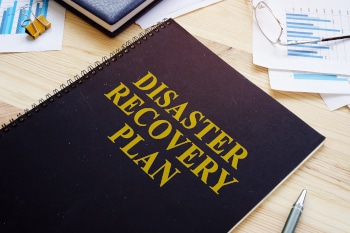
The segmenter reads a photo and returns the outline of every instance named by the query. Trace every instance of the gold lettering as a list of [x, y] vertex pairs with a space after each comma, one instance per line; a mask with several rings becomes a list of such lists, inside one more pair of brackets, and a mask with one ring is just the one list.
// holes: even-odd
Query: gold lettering
[[111, 100], [112, 97], [115, 96], [113, 100], [113, 103], [118, 106], [118, 103], [121, 97], [125, 97], [129, 95], [130, 93], [130, 89], [122, 83], [120, 83], [120, 85], [108, 93], [106, 94], [104, 94], [107, 98]]
[[145, 126], [148, 124], [143, 124], [139, 122], [141, 115], [142, 117], [145, 113], [149, 112], [153, 112], [154, 116], [152, 119], [156, 119], [160, 114], [159, 114], [152, 108], [144, 108], [140, 110], [135, 114], [134, 119], [135, 123], [139, 126]]
[[163, 170], [163, 172], [161, 180], [160, 187], [162, 187], [164, 185], [172, 178], [177, 174], [181, 173], [181, 171], [179, 169], [175, 168], [175, 171], [170, 175], [169, 176], [171, 168], [171, 164], [168, 160], [164, 160], [166, 161], [164, 165], [162, 166], [156, 171], [153, 174], [149, 174], [149, 175], [153, 180], [154, 178], [154, 176], [162, 170]]
[[164, 90], [168, 88], [168, 86], [164, 83], [162, 81], [161, 85], [151, 92], [152, 93], [146, 94], [149, 98], [153, 100], [156, 95], [157, 95]]
[[134, 85], [141, 90], [149, 90], [154, 87], [157, 83], [157, 78], [150, 72], [147, 73], [147, 74], [136, 82], [133, 82]]
[[168, 106], [171, 102], [171, 101], [175, 99], [179, 96], [175, 91], [171, 90], [167, 91], [163, 94], [163, 99], [160, 97], [159, 97], [153, 101], [158, 105], [158, 106], [163, 108]]
[[155, 153], [148, 155], [138, 159], [133, 160], [136, 164], [140, 164], [139, 163], [141, 160], [144, 164], [144, 166], [140, 168], [148, 174], [150, 168], [154, 162], [157, 157], [159, 153], [160, 152], [155, 152]]
[[236, 141], [236, 145], [226, 154], [220, 157], [222, 158], [227, 162], [229, 163], [229, 160], [232, 158], [231, 166], [235, 169], [237, 170], [238, 162], [240, 159], [244, 159], [246, 158], [248, 154], [247, 150], [238, 143]]
[[240, 182], [235, 178], [234, 178], [231, 180], [227, 182], [224, 181], [226, 181], [226, 177], [229, 175], [230, 175], [223, 167], [222, 169], [222, 173], [221, 171], [220, 177], [216, 185], [212, 186], [209, 187], [217, 194], [219, 194], [219, 190], [224, 186], [235, 183]]
[[[125, 139], [129, 139], [133, 137], [134, 135], [134, 130], [127, 124], [125, 124], [124, 127], [123, 127], [111, 136], [108, 136], [107, 138], [114, 143], [115, 143], [116, 140], [121, 137]], [[138, 153], [134, 154], [130, 154], [129, 151], [130, 150], [138, 143], [141, 141], [145, 141], [144, 140], [138, 133], [135, 138], [126, 145], [124, 147], [120, 147], [120, 148], [129, 158], [133, 158], [138, 155]]]
[[178, 142], [180, 137], [184, 135], [179, 131], [176, 129], [175, 133], [172, 139], [166, 149], [166, 150], [170, 150], [177, 147], [191, 142], [190, 139], [186, 138], [185, 141], [183, 141], [179, 143]]
[[115, 140], [120, 137], [126, 138], [130, 138], [134, 135], [134, 131], [129, 125], [125, 123], [124, 127], [119, 130], [111, 136], [108, 136], [108, 139], [112, 141], [114, 144], [115, 142]]
[[166, 112], [170, 114], [171, 111], [175, 112], [175, 115], [172, 115], [174, 119], [177, 119], [175, 120], [180, 121], [180, 119], [182, 115], [188, 104], [188, 102], [181, 104], [177, 106], [175, 106], [171, 108], [165, 109]]
[[218, 165], [212, 158], [207, 155], [206, 154], [207, 158], [199, 164], [196, 168], [191, 170], [198, 178], [200, 172], [202, 172], [201, 180], [206, 184], [207, 184], [207, 181], [209, 173], [215, 173], [218, 169]]
[[208, 123], [208, 125], [198, 133], [194, 135], [201, 140], [202, 140], [203, 136], [204, 136], [213, 129], [214, 129], [216, 133], [220, 128], [213, 123], [213, 122], [208, 119], [207, 119], [202, 123]]
[[139, 153], [131, 154], [128, 152], [138, 143], [142, 141], [146, 141], [138, 134], [137, 133], [136, 138], [135, 138], [126, 145], [124, 147], [120, 147], [121, 151], [122, 151], [131, 159], [137, 156], [138, 154]]
[[134, 107], [138, 105], [140, 106], [144, 104], [145, 102], [139, 97], [135, 94], [134, 93], [133, 97], [132, 97], [126, 101], [126, 102], [119, 106], [119, 107], [126, 115], [130, 115], [135, 111], [127, 111], [133, 109]]
[[223, 150], [219, 150], [224, 144], [228, 142], [229, 145], [233, 140], [232, 138], [223, 131], [221, 131], [221, 133], [213, 140], [209, 143], [206, 144], [207, 146], [213, 150], [216, 154], [220, 154]]
[[[150, 136], [155, 139], [162, 139], [166, 137], [171, 133], [172, 127], [172, 126], [168, 121], [164, 120], [159, 120], [154, 122], [150, 125], [150, 126], [148, 131]], [[157, 135], [153, 132], [161, 125], [165, 125], [164, 124], [166, 125], [166, 129], [161, 132]]]
[[192, 145], [182, 154], [176, 157], [185, 167], [189, 168], [195, 163], [187, 163], [189, 162], [195, 157], [197, 156], [200, 157], [204, 154], [204, 151], [203, 151], [198, 147], [194, 144], [192, 142]]
[[[189, 116], [189, 124], [186, 124], [187, 118], [185, 118], [180, 122], [183, 127], [187, 129], [192, 129], [196, 126], [198, 121], [201, 121], [204, 117], [204, 116], [201, 112], [197, 111], [193, 111]], [[197, 115], [198, 117], [200, 119], [197, 119]]]

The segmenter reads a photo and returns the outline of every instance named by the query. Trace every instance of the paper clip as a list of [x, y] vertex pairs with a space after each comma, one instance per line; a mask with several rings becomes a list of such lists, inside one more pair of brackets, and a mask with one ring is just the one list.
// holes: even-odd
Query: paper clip
[[[30, 9], [31, 13], [34, 17], [35, 19], [32, 21], [28, 15], [28, 19], [23, 20], [23, 21], [21, 24], [22, 27], [25, 27], [25, 32], [31, 36], [35, 39], [39, 37], [38, 36], [42, 34], [48, 29], [51, 27], [51, 23], [45, 18], [43, 14], [39, 15], [40, 16], [35, 16], [31, 9]], [[21, 8], [23, 9], [22, 10], [26, 8], [31, 8], [29, 7], [31, 6], [25, 6]], [[31, 23], [27, 24], [25, 24], [29, 21]]]

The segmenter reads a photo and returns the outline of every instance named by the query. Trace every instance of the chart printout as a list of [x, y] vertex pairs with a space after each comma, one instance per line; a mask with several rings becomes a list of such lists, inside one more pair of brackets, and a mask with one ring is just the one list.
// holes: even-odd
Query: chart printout
[[350, 76], [331, 74], [316, 73], [304, 72], [281, 70], [277, 70], [269, 69], [269, 77], [270, 85], [272, 89], [285, 91], [306, 92], [319, 93], [346, 94], [350, 95]]
[[[60, 49], [62, 42], [58, 39], [63, 37], [64, 17], [64, 9], [54, 2], [49, 0], [0, 0], [0, 52], [24, 52], [28, 51], [53, 50]], [[51, 23], [51, 27], [47, 30], [35, 40], [25, 33], [25, 26], [41, 14]]]
[[[253, 41], [254, 57], [254, 63], [266, 67], [276, 69], [292, 70], [349, 75], [350, 75], [350, 39], [295, 45], [283, 46], [276, 44], [272, 44], [265, 39], [254, 21], [253, 27], [254, 31]], [[282, 24], [284, 29], [281, 39], [282, 41], [299, 40], [308, 40], [345, 35], [350, 35], [350, 1], [338, 0], [334, 0], [330, 1], [326, 0], [310, 0], [306, 1], [302, 0], [287, 1], [267, 0], [269, 5]]]

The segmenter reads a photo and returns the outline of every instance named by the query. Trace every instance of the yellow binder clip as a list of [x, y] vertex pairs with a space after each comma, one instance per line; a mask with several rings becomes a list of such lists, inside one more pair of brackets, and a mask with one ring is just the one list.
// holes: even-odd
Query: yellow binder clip
[[[38, 36], [42, 34], [48, 29], [51, 27], [51, 24], [42, 14], [36, 17], [32, 11], [32, 15], [36, 18], [32, 21], [30, 18], [30, 17], [22, 22], [21, 26], [25, 27], [25, 32], [31, 36], [35, 39], [39, 37]], [[29, 20], [30, 23], [26, 25], [26, 24]]]

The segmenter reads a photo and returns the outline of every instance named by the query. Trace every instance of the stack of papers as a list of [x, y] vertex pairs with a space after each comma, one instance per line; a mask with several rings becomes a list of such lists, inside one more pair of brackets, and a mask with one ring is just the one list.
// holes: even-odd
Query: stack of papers
[[[334, 110], [343, 106], [350, 106], [350, 39], [285, 46], [271, 43], [265, 38], [254, 19], [253, 32], [253, 52], [254, 56], [253, 60], [254, 64], [269, 68], [269, 74], [270, 84], [272, 89], [287, 91], [320, 93], [330, 110]], [[350, 34], [350, 1], [336, 0], [331, 1], [323, 0], [311, 0], [307, 1], [301, 0], [287, 1], [270, 0], [266, 1], [276, 16], [281, 21], [284, 30], [280, 40], [286, 41], [297, 38], [304, 40], [339, 36]]]

